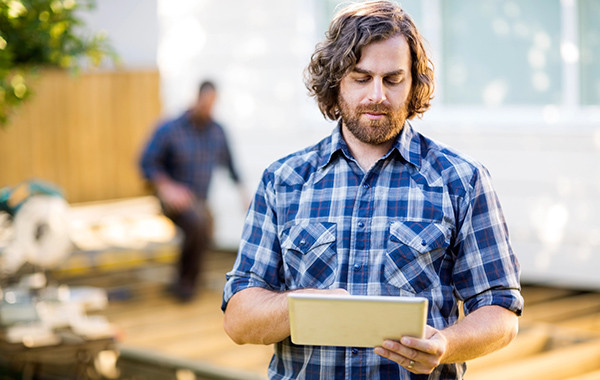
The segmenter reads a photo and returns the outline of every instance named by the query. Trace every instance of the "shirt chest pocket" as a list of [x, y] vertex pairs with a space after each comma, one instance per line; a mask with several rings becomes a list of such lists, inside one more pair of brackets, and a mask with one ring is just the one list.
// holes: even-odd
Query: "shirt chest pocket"
[[334, 281], [336, 277], [337, 267], [336, 242], [336, 223], [311, 223], [304, 225], [295, 225], [283, 230], [281, 241], [285, 281], [288, 289], [307, 288], [328, 288]]
[[391, 223], [383, 272], [385, 279], [390, 285], [418, 294], [438, 285], [440, 281], [436, 268], [440, 268], [440, 263], [449, 245], [450, 235], [448, 228], [439, 223], [418, 221], [403, 221]]

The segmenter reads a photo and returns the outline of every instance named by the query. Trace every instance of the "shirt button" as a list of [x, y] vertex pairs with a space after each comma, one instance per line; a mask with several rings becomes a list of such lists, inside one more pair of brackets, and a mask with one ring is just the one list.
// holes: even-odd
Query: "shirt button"
[[362, 186], [366, 189], [370, 188], [369, 187], [369, 184], [365, 184]]
[[426, 246], [427, 244], [425, 240], [422, 240], [421, 243], [422, 246]]
[[363, 228], [365, 224], [362, 222], [358, 222], [358, 227]]
[[352, 348], [351, 353], [352, 351], [352, 355], [357, 355], [359, 351], [358, 350], [357, 348]]
[[302, 246], [306, 244], [306, 239], [305, 241], [304, 239], [300, 241], [299, 244], [301, 246]]
[[359, 271], [361, 269], [361, 265], [357, 264], [355, 264], [354, 267], [354, 271]]

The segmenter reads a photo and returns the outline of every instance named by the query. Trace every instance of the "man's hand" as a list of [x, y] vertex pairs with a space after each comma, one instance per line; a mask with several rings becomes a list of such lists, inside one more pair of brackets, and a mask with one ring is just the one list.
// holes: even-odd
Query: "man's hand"
[[389, 340], [384, 341], [381, 347], [376, 347], [374, 353], [396, 362], [411, 372], [422, 374], [431, 373], [436, 366], [442, 363], [461, 363], [487, 354], [497, 350], [509, 344], [518, 333], [518, 317], [514, 312], [499, 306], [490, 305], [482, 307], [472, 312], [462, 319], [441, 331], [427, 325], [424, 339], [405, 337], [401, 338], [400, 342]]
[[172, 181], [163, 180], [156, 184], [158, 195], [168, 212], [178, 213], [192, 205], [194, 197], [189, 188], [182, 184]]
[[377, 354], [396, 362], [411, 372], [418, 374], [429, 374], [440, 364], [447, 348], [447, 341], [444, 335], [438, 330], [430, 326], [426, 326], [425, 338], [421, 339], [410, 337], [404, 337], [399, 341], [387, 340], [383, 342], [382, 347], [376, 347], [374, 351]]

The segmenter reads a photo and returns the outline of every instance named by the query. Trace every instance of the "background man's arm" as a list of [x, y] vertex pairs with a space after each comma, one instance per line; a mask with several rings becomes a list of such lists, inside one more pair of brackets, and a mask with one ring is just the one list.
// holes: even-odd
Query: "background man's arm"
[[185, 185], [175, 181], [165, 174], [158, 172], [152, 180], [153, 185], [156, 189], [158, 197], [161, 199], [166, 209], [172, 212], [180, 212], [189, 207], [192, 203], [194, 199], [194, 196], [191, 190]]

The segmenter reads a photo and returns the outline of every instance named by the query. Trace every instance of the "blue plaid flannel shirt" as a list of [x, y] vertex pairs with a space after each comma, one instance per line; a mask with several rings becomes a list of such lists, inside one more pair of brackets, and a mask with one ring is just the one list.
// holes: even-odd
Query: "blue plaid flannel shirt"
[[[422, 296], [429, 299], [428, 324], [441, 330], [458, 320], [458, 300], [463, 301], [466, 314], [486, 305], [500, 305], [520, 315], [523, 305], [519, 281], [519, 264], [510, 247], [507, 227], [487, 170], [481, 165], [415, 132], [407, 121], [393, 148], [366, 173], [359, 166], [343, 140], [338, 126], [330, 136], [313, 146], [277, 161], [265, 171], [247, 217], [237, 259], [224, 289], [222, 309], [235, 293], [248, 287], [259, 287], [275, 291], [283, 291], [301, 288], [344, 288], [354, 295]], [[289, 338], [275, 345], [275, 352], [269, 367], [269, 378], [278, 379], [461, 379], [466, 368], [464, 363], [439, 365], [430, 376], [412, 374], [393, 362], [374, 354], [371, 348], [303, 346], [293, 344]]]
[[214, 168], [219, 165], [225, 166], [228, 170], [233, 181], [239, 182], [239, 176], [234, 166], [227, 139], [222, 126], [214, 121], [210, 122], [201, 129], [196, 128], [192, 123], [187, 111], [178, 117], [162, 124], [157, 128], [145, 147], [140, 160], [140, 165], [143, 176], [150, 181], [159, 173], [165, 174], [174, 180], [188, 186], [199, 199], [206, 199], [208, 192]]

